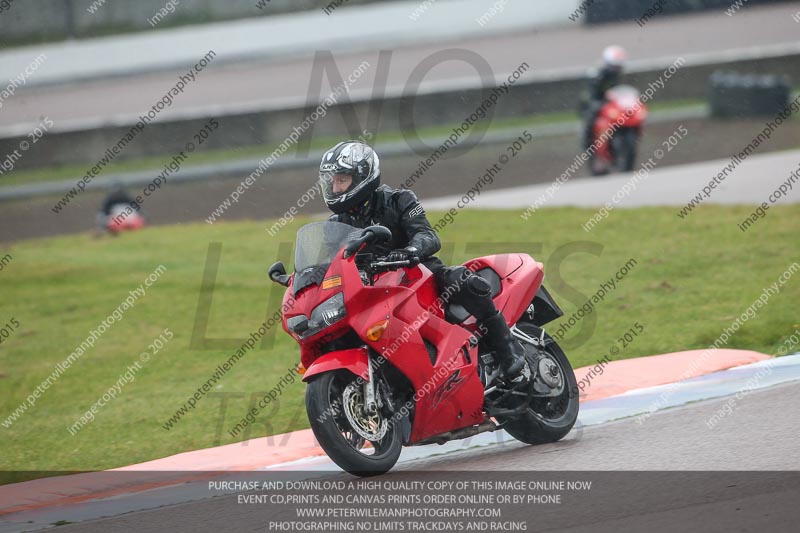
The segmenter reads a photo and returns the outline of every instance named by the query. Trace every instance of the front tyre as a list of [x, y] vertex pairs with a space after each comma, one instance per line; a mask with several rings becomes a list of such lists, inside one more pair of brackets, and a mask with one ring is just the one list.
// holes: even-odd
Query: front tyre
[[590, 172], [593, 177], [596, 177], [608, 175], [610, 172], [610, 162], [604, 158], [599, 156], [596, 152], [592, 154], [590, 162]]
[[396, 463], [403, 448], [398, 425], [395, 420], [388, 419], [379, 412], [370, 415], [365, 409], [362, 381], [348, 371], [324, 373], [308, 384], [306, 391], [306, 408], [313, 433], [327, 455], [342, 469], [352, 474], [364, 477], [382, 474], [390, 470]]
[[[577, 382], [572, 367], [563, 351], [549, 335], [545, 332], [543, 349], [522, 342], [530, 365], [536, 360], [536, 368], [549, 374], [546, 379], [558, 394], [548, 398], [534, 397], [523, 414], [507, 419], [498, 417], [504, 428], [511, 436], [520, 441], [531, 445], [556, 442], [568, 434], [576, 422], [579, 409], [579, 400], [577, 392]], [[520, 322], [516, 327], [531, 338], [539, 339], [543, 333], [540, 328], [528, 322]]]
[[617, 152], [618, 166], [622, 171], [629, 172], [634, 170], [637, 153], [639, 138], [639, 130], [635, 128], [622, 128], [614, 135], [617, 139]]

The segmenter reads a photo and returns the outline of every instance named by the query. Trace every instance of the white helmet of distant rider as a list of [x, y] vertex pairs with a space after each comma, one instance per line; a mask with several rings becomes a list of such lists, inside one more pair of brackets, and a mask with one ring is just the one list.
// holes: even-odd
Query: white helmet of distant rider
[[611, 70], [615, 70], [618, 72], [623, 72], [627, 58], [627, 51], [622, 47], [617, 45], [613, 45], [605, 48], [602, 55], [604, 68]]

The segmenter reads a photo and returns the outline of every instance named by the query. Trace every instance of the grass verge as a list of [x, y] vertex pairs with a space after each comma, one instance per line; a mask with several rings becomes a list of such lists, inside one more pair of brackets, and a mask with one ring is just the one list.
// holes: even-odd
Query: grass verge
[[[96, 239], [85, 235], [21, 242], [6, 251], [14, 258], [1, 271], [0, 325], [14, 319], [20, 324], [0, 346], [0, 423], [7, 418], [58, 365], [161, 264], [167, 269], [156, 283], [10, 427], [0, 426], [3, 441], [2, 470], [61, 471], [107, 469], [216, 445], [309, 427], [304, 410], [304, 387], [298, 380], [243, 433], [234, 438], [227, 433], [246, 413], [254, 400], [270, 390], [298, 360], [297, 345], [280, 329], [272, 349], [250, 351], [169, 431], [163, 425], [233, 351], [229, 348], [201, 350], [190, 347], [198, 306], [198, 296], [210, 243], [223, 243], [206, 335], [210, 338], [245, 338], [276, 308], [281, 289], [267, 282], [266, 267], [279, 257], [290, 265], [289, 243], [303, 220], [298, 220], [272, 240], [265, 231], [271, 222], [246, 222], [155, 227], [117, 238]], [[441, 255], [446, 262], [457, 263], [474, 256], [509, 251], [527, 252], [546, 264], [546, 284], [569, 316], [632, 258], [637, 263], [596, 308], [566, 335], [563, 345], [575, 367], [590, 365], [608, 351], [638, 321], [646, 330], [614, 359], [707, 347], [794, 261], [800, 206], [777, 206], [744, 235], [735, 226], [751, 212], [749, 207], [702, 206], [687, 222], [677, 219], [674, 208], [619, 209], [588, 235], [580, 227], [594, 211], [574, 208], [543, 209], [527, 222], [515, 211], [464, 211], [440, 234], [446, 247]], [[728, 347], [776, 353], [780, 344], [798, 328], [795, 303], [800, 297], [800, 277], [792, 279], [729, 340]], [[175, 335], [95, 417], [94, 421], [72, 436], [67, 429], [108, 390], [167, 327]]]

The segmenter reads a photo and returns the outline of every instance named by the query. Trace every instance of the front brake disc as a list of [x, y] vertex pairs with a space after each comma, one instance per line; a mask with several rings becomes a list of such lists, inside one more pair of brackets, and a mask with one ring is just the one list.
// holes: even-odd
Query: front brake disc
[[367, 414], [365, 407], [364, 398], [362, 389], [352, 382], [345, 389], [342, 396], [344, 413], [350, 425], [355, 432], [366, 440], [374, 442], [382, 440], [388, 430], [388, 421], [382, 416], [379, 411], [374, 414]]

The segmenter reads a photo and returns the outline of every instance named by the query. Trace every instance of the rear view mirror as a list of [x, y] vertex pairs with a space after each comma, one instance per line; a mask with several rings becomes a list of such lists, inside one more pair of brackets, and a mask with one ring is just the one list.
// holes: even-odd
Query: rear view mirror
[[360, 238], [350, 241], [345, 248], [345, 258], [349, 257], [356, 253], [364, 244], [369, 243], [388, 242], [392, 237], [391, 230], [383, 226], [375, 225], [364, 229]]
[[392, 237], [392, 233], [390, 229], [384, 226], [379, 225], [375, 225], [367, 228], [363, 231], [373, 234], [367, 242], [376, 243], [382, 243], [390, 241]]
[[286, 273], [285, 267], [282, 262], [278, 261], [272, 265], [269, 269], [268, 274], [270, 279], [274, 282], [284, 286], [288, 288], [290, 277]]
[[344, 256], [346, 258], [350, 257], [356, 253], [361, 247], [365, 242], [363, 235], [361, 238], [352, 241], [347, 244], [344, 250], [345, 251]]

